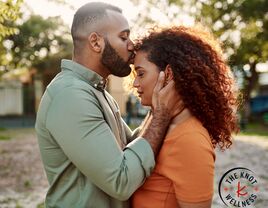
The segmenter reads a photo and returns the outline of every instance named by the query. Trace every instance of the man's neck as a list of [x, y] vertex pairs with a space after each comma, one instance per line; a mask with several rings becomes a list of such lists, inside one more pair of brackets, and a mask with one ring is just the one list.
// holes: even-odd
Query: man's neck
[[73, 57], [73, 59], [72, 60], [77, 63], [95, 72], [105, 79], [107, 79], [107, 77], [111, 74], [107, 71], [109, 70], [104, 69], [99, 62], [89, 62], [87, 57], [87, 59], [86, 59], [82, 57]]

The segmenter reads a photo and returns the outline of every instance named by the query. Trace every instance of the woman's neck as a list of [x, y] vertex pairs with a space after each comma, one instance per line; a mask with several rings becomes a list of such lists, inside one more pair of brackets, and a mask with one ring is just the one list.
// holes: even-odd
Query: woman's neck
[[177, 115], [172, 119], [171, 124], [175, 124], [177, 125], [183, 122], [192, 116], [191, 112], [186, 108], [183, 110], [182, 111], [182, 112]]
[[186, 107], [183, 111], [173, 118], [169, 126], [168, 132], [166, 133], [168, 133], [174, 128], [178, 125], [182, 123], [192, 116], [191, 112], [190, 112]]

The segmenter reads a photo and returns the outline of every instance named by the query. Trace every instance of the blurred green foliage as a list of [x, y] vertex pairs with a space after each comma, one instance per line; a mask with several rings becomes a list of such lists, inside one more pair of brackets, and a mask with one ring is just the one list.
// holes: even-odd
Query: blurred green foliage
[[9, 140], [12, 139], [8, 136], [6, 136], [0, 135], [0, 140]]
[[9, 48], [7, 50], [12, 57], [12, 58], [9, 64], [10, 69], [14, 68], [29, 67], [36, 67], [41, 70], [45, 68], [48, 64], [50, 59], [49, 58], [55, 55], [59, 56], [60, 53], [63, 56], [71, 53], [71, 47], [70, 35], [67, 26], [65, 26], [61, 18], [57, 17], [50, 17], [46, 19], [38, 15], [31, 15], [29, 19], [24, 22], [23, 24], [18, 26], [19, 32], [18, 34], [12, 35], [5, 39], [9, 44]]
[[[153, 0], [149, 0], [145, 2], [141, 0], [131, 0], [136, 5], [144, 5], [137, 18], [134, 22], [134, 25], [135, 29], [139, 27], [142, 28], [148, 23], [154, 22], [153, 9], [157, 9], [159, 13], [158, 16], [163, 15], [168, 18], [170, 22], [177, 24], [181, 24], [181, 20], [180, 15], [185, 15], [191, 17], [196, 20], [196, 22], [201, 23], [210, 29], [213, 33], [222, 43], [229, 64], [237, 76], [242, 80], [241, 87], [243, 94], [243, 101], [248, 104], [251, 94], [258, 91], [259, 83], [259, 73], [256, 69], [256, 64], [261, 63], [268, 62], [268, 0], [182, 0], [165, 0], [161, 1]], [[155, 24], [159, 24], [159, 20]]]
[[4, 1], [1, 0], [0, 3], [0, 41], [5, 37], [9, 35], [15, 34], [18, 30], [17, 28], [13, 26], [13, 22], [15, 22], [20, 16], [20, 9], [21, 5], [23, 2], [23, 0], [8, 0]]
[[244, 130], [240, 132], [240, 135], [257, 136], [264, 136], [264, 138], [268, 139], [268, 127], [267, 125], [263, 125], [258, 123], [251, 123], [247, 124], [245, 129]]
[[[268, 61], [268, 1], [266, 0], [208, 0], [204, 1], [194, 0], [189, 0], [191, 7], [195, 7], [191, 14], [199, 21], [210, 27], [213, 32], [222, 42], [229, 59], [229, 63], [233, 69], [241, 72], [244, 79], [243, 86], [243, 96], [246, 103], [249, 100], [252, 92], [258, 88], [259, 74], [256, 69], [256, 64]], [[169, 3], [182, 3], [184, 0], [173, 0]]]
[[[0, 39], [0, 76], [9, 71], [15, 69], [36, 69], [41, 75], [49, 70], [52, 75], [56, 73], [58, 69], [58, 64], [62, 58], [70, 58], [72, 53], [71, 37], [68, 28], [60, 17], [54, 17], [44, 18], [38, 15], [22, 16], [20, 12], [21, 7], [23, 6], [27, 9], [26, 3], [23, 0], [17, 1], [8, 0], [4, 2], [0, 2], [0, 8], [1, 12], [0, 17]], [[49, 0], [61, 5], [65, 4], [65, 0]], [[4, 18], [3, 23], [8, 23], [9, 27], [5, 26], [1, 27], [3, 16]], [[21, 21], [16, 21], [19, 17]], [[6, 12], [2, 14], [2, 10]], [[2, 7], [4, 4], [4, 10]]]

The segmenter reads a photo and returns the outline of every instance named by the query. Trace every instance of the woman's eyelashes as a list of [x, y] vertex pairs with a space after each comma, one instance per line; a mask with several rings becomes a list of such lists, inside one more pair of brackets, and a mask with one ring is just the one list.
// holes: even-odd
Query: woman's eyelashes
[[142, 76], [143, 78], [144, 73], [145, 72], [137, 72], [137, 76], [141, 78]]

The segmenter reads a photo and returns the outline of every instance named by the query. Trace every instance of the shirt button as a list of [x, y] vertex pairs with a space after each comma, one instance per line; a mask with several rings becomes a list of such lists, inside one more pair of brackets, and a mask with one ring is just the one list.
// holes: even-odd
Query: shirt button
[[96, 84], [94, 84], [94, 86], [96, 89], [98, 85]]

